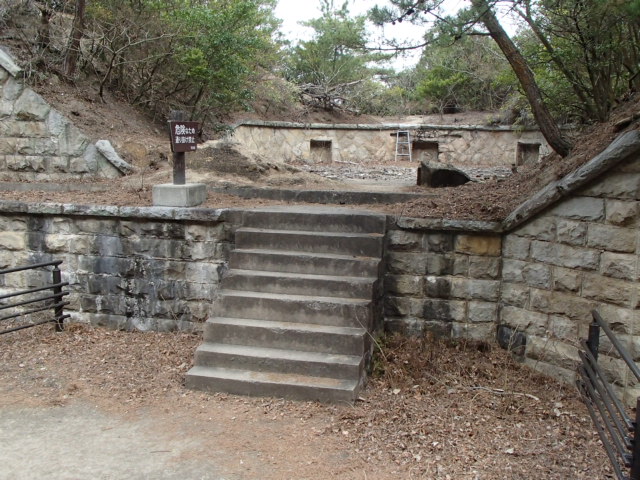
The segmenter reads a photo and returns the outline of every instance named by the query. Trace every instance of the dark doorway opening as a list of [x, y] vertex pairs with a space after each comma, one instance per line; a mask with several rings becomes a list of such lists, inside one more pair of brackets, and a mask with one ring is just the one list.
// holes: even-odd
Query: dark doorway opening
[[330, 163], [332, 160], [332, 140], [316, 140], [312, 139], [310, 142], [310, 154], [311, 160], [315, 162], [326, 163]]
[[518, 142], [517, 146], [516, 161], [516, 166], [518, 166], [537, 162], [539, 158], [540, 143], [528, 143]]

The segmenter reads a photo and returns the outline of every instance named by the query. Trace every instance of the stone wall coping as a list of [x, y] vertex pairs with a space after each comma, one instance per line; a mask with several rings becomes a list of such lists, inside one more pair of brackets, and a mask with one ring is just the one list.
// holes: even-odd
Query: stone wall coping
[[484, 233], [501, 233], [502, 229], [502, 222], [467, 220], [444, 219], [436, 218], [425, 218], [399, 217], [394, 220], [395, 227], [405, 230], [433, 230], [442, 231], [440, 230], [450, 231]]
[[[0, 201], [0, 214], [56, 215], [65, 216], [128, 218], [135, 218], [149, 220], [176, 220], [201, 222], [222, 221], [229, 221], [237, 212], [252, 209], [224, 208], [214, 209], [210, 208], [154, 207], [142, 207], [99, 205], [88, 205], [53, 203], [31, 203], [15, 201]], [[426, 218], [396, 217], [387, 214], [388, 222], [391, 228], [414, 230], [442, 230], [475, 233], [501, 233], [501, 222], [496, 222]]]
[[230, 209], [195, 208], [165, 207], [143, 207], [96, 205], [84, 205], [53, 203], [30, 203], [14, 201], [0, 201], [0, 213], [5, 214], [56, 215], [95, 217], [136, 218], [148, 220], [181, 220], [202, 222], [225, 221]]
[[549, 184], [537, 192], [508, 215], [502, 223], [502, 228], [504, 232], [514, 229], [533, 216], [562, 198], [566, 197], [579, 188], [584, 186], [608, 170], [640, 151], [640, 131], [634, 130], [620, 135], [602, 152], [586, 163], [564, 177]]
[[456, 125], [416, 124], [389, 123], [371, 124], [344, 124], [306, 123], [275, 121], [249, 120], [244, 120], [231, 125], [231, 128], [234, 130], [240, 127], [255, 127], [285, 129], [301, 129], [314, 130], [318, 129], [331, 130], [354, 130], [377, 131], [417, 130], [421, 129], [455, 131], [455, 130], [500, 132], [527, 131], [538, 131], [537, 127], [530, 127], [467, 125], [462, 124]]
[[14, 77], [19, 77], [22, 73], [22, 68], [18, 66], [10, 55], [1, 48], [0, 49], [0, 65], [10, 74]]

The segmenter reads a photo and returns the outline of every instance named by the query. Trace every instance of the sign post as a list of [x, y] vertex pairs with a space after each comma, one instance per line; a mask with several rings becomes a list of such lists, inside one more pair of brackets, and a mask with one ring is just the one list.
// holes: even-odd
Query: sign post
[[196, 151], [197, 147], [196, 136], [200, 126], [197, 122], [177, 121], [168, 121], [171, 141], [171, 147], [173, 154], [173, 183], [176, 185], [184, 185], [186, 180], [185, 177], [185, 153], [188, 152]]
[[154, 185], [153, 190], [153, 205], [158, 206], [166, 206], [187, 207], [199, 205], [206, 199], [206, 184], [186, 184], [185, 152], [195, 152], [197, 148], [197, 134], [200, 128], [199, 122], [185, 121], [186, 114], [180, 111], [172, 111], [171, 119], [168, 123], [173, 159], [173, 184]]

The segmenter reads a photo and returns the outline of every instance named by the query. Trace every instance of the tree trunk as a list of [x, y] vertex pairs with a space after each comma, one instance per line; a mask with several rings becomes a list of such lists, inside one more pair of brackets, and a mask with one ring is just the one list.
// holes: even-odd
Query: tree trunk
[[526, 61], [515, 45], [502, 27], [486, 0], [471, 0], [472, 5], [477, 9], [480, 15], [480, 19], [509, 62], [520, 83], [531, 106], [534, 117], [543, 135], [553, 150], [563, 157], [567, 156], [570, 152], [572, 145], [562, 134], [557, 124], [550, 114], [545, 104], [533, 74]]
[[76, 71], [77, 63], [80, 51], [80, 43], [83, 35], [84, 25], [84, 13], [86, 0], [76, 0], [75, 14], [72, 29], [64, 62], [64, 72], [66, 76], [70, 78], [74, 76]]
[[578, 74], [567, 67], [563, 59], [556, 52], [553, 46], [549, 40], [531, 15], [527, 8], [526, 14], [517, 8], [515, 10], [527, 23], [546, 51], [550, 56], [551, 59], [570, 84], [573, 91], [584, 106], [584, 109], [589, 118], [596, 117], [596, 110], [593, 101]]

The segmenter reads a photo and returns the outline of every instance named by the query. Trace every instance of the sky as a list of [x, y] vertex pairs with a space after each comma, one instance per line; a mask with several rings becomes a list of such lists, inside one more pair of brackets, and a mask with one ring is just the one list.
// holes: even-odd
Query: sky
[[[309, 20], [320, 16], [320, 0], [279, 0], [274, 14], [283, 21], [281, 29], [285, 37], [295, 43], [296, 40], [308, 40], [311, 35], [312, 29], [301, 26], [298, 22]], [[386, 25], [384, 29], [372, 26], [371, 36], [372, 40], [383, 34], [388, 38], [395, 38], [399, 40], [409, 40], [420, 43], [425, 30], [423, 26], [412, 25], [406, 22], [395, 26]], [[383, 0], [349, 0], [349, 11], [352, 16], [364, 14], [375, 5], [384, 6], [387, 2]], [[415, 65], [421, 53], [417, 50], [406, 58], [399, 58], [394, 63], [394, 68], [399, 69]], [[341, 7], [343, 0], [335, 0], [335, 6]], [[464, 1], [450, 0], [452, 4], [462, 4]]]
[[[319, 17], [321, 0], [279, 0], [274, 14], [282, 20], [282, 31], [285, 37], [294, 43], [299, 40], [309, 40], [313, 29], [301, 26], [300, 22]], [[382, 35], [386, 38], [393, 38], [397, 40], [407, 40], [419, 45], [425, 30], [425, 26], [413, 25], [407, 22], [394, 25], [386, 25], [382, 28], [372, 26], [371, 37], [374, 40]], [[389, 2], [383, 0], [349, 0], [349, 10], [352, 16], [364, 14], [375, 5], [383, 6]], [[404, 58], [400, 57], [393, 61], [393, 67], [398, 71], [415, 65], [420, 58], [420, 48], [409, 52]], [[468, 3], [464, 0], [445, 0], [444, 6], [448, 12], [454, 13]], [[511, 35], [516, 28], [502, 18], [502, 24]], [[334, 0], [334, 4], [338, 7], [342, 6], [343, 0]]]

